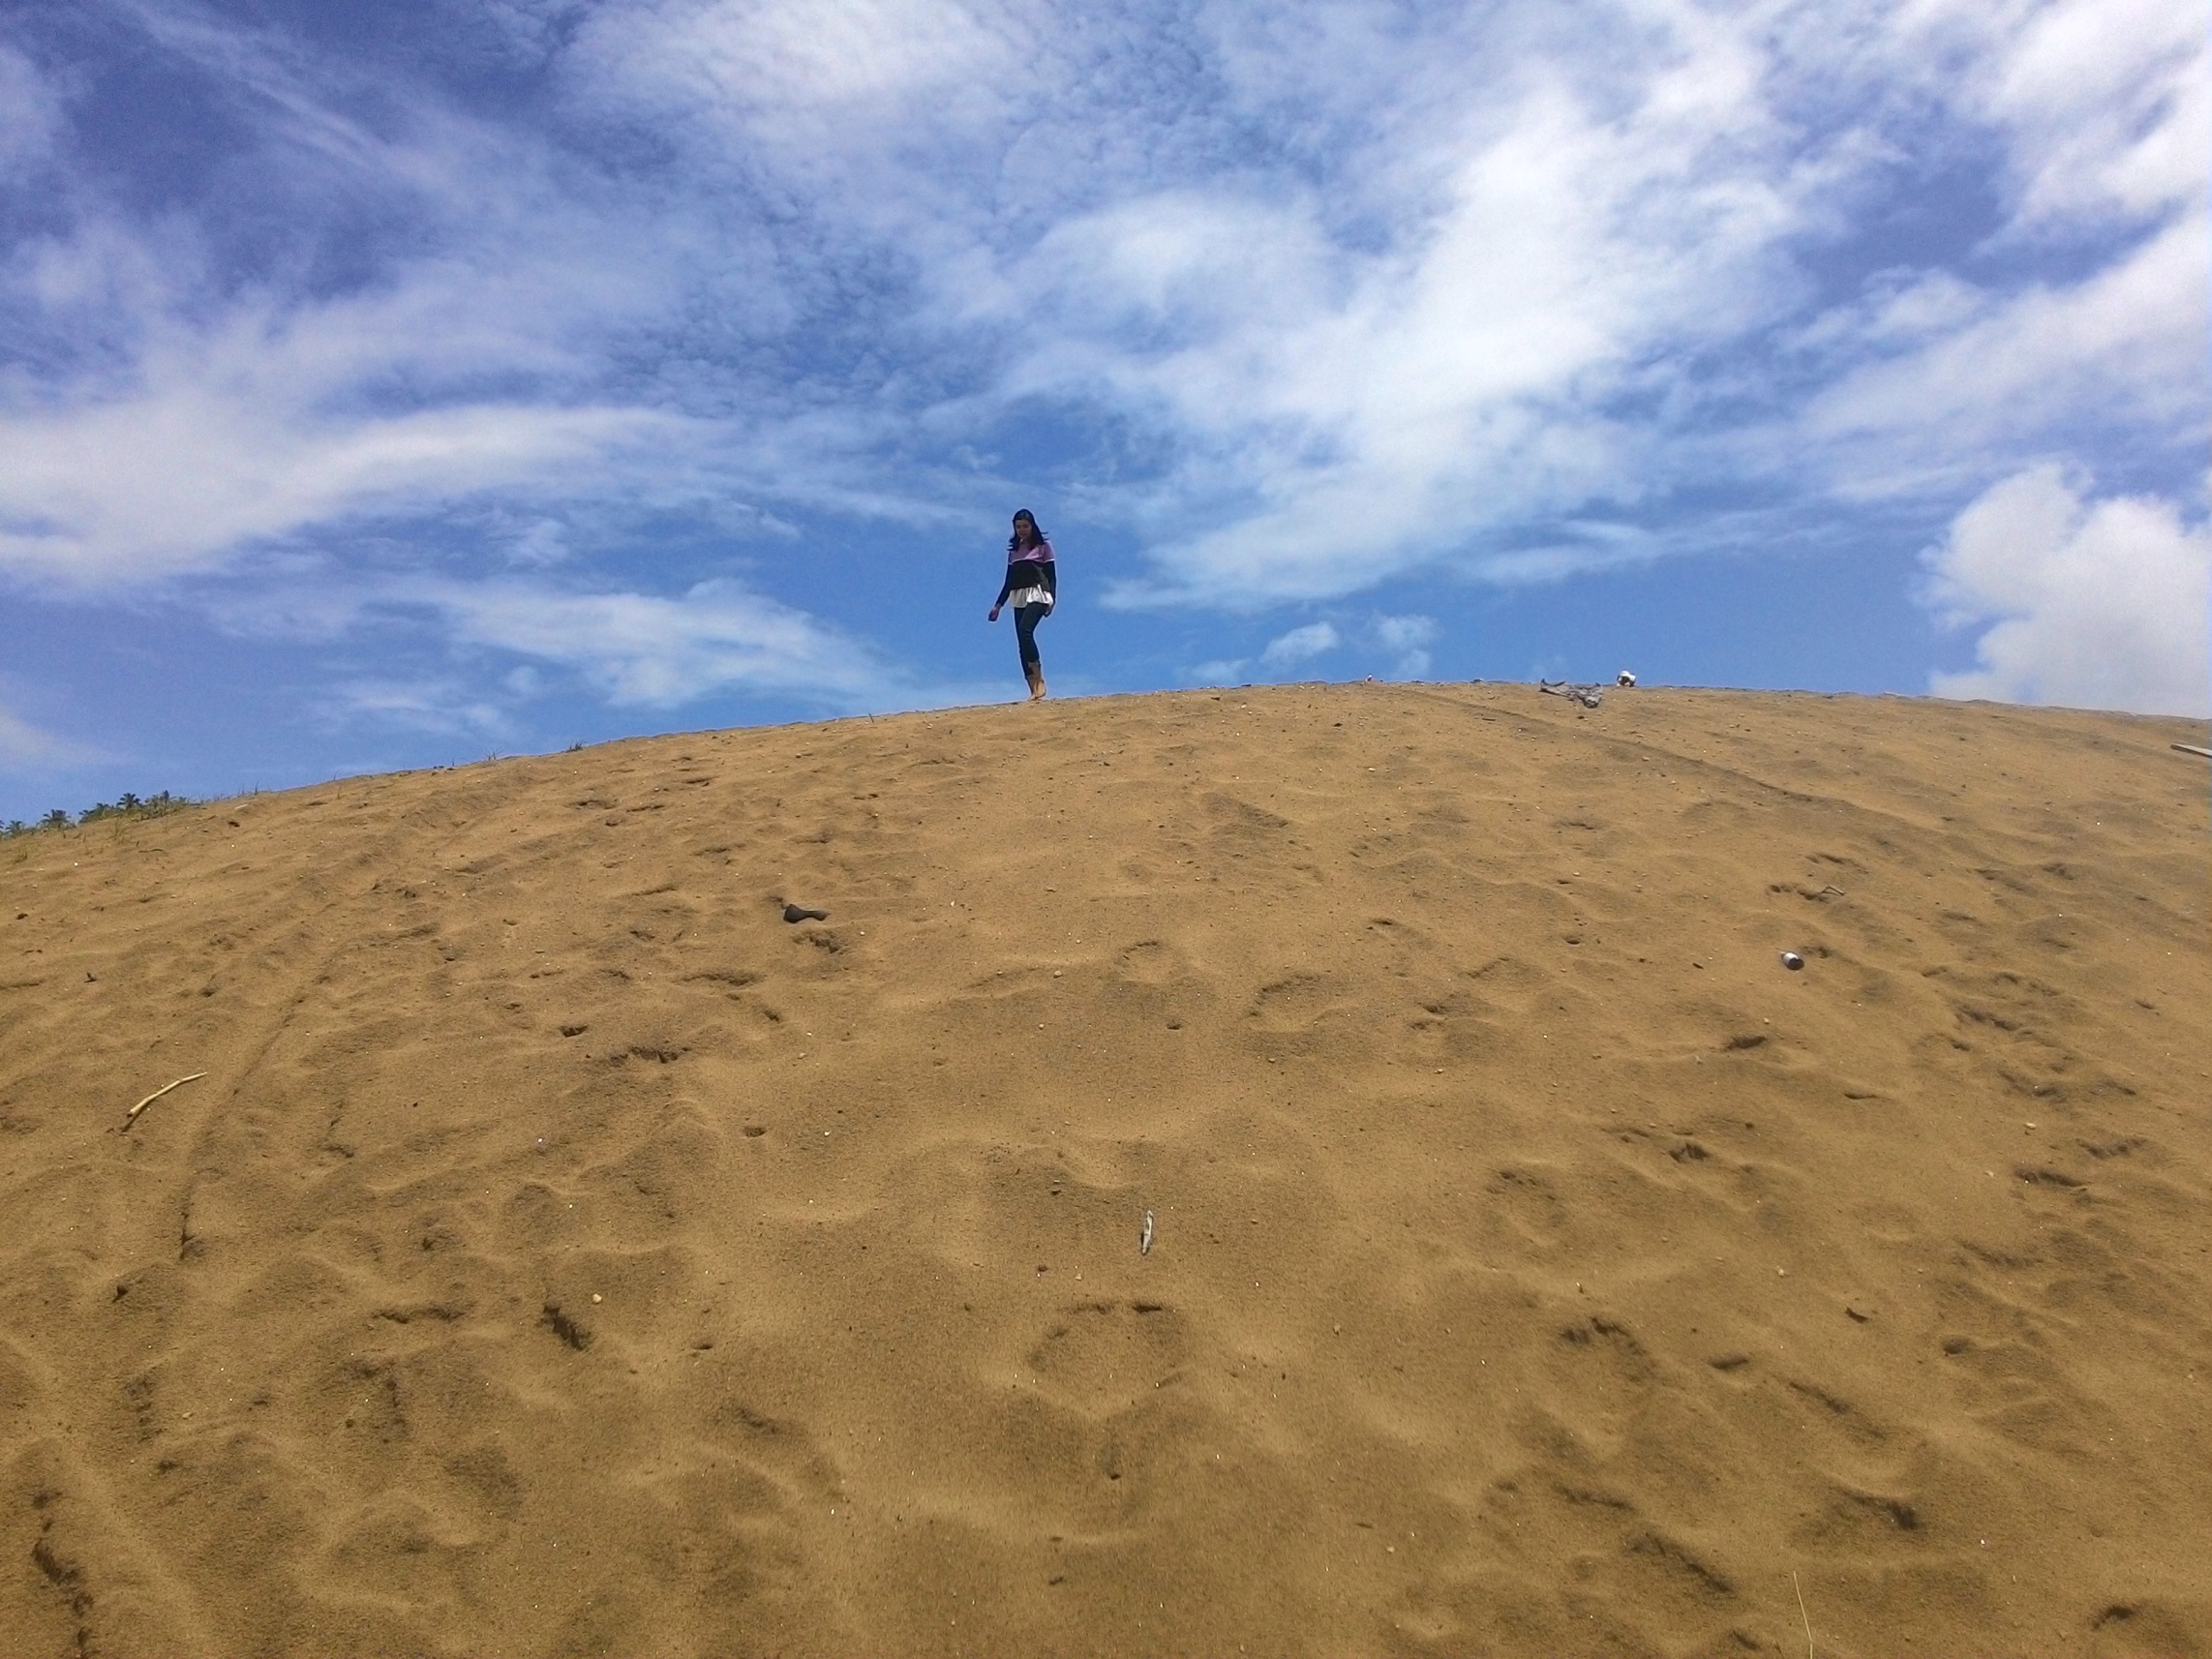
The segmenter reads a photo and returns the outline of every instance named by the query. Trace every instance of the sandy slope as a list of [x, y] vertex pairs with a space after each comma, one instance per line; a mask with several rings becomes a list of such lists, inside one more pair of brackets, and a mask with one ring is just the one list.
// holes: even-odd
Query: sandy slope
[[[1348, 686], [1130, 698], [673, 739], [315, 789], [0, 847], [0, 1624], [9, 1653], [1794, 1653], [1805, 1646], [1793, 1573], [1821, 1655], [2212, 1652], [2212, 1022], [2204, 764], [2169, 751], [2185, 723], [1906, 702], [1639, 690], [1587, 714], [1523, 686]], [[124, 1134], [133, 1100], [201, 1070]], [[832, 914], [787, 926], [787, 897]]]

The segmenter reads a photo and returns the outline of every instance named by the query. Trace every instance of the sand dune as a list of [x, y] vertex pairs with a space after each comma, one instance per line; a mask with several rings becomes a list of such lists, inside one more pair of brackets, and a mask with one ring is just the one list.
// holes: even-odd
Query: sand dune
[[0, 1640], [12, 1654], [1876, 1654], [2212, 1653], [2212, 1041], [2205, 770], [2186, 723], [1903, 701], [1635, 690], [1585, 712], [1524, 686], [1334, 686], [1138, 697], [677, 738], [267, 796], [0, 846]]

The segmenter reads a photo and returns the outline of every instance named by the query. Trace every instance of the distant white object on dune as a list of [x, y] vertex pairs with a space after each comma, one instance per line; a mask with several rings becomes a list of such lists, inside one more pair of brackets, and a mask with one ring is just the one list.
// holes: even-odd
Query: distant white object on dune
[[1637, 683], [1635, 675], [1630, 671], [1622, 669], [1618, 676], [1617, 682], [1621, 687], [1632, 687]]

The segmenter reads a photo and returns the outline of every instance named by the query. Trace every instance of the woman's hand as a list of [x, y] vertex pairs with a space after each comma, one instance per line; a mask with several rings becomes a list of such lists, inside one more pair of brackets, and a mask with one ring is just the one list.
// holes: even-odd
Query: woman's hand
[[995, 623], [1000, 614], [1000, 607], [994, 606], [989, 612], [986, 620]]

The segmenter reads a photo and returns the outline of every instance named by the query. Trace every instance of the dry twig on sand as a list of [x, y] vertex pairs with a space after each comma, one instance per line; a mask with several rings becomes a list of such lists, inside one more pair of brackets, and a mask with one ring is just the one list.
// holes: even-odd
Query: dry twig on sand
[[2212, 748], [2179, 742], [2175, 742], [2170, 745], [2173, 750], [2212, 760]]
[[1793, 1570], [1792, 1575], [1793, 1586], [1800, 1604], [1801, 1617], [1803, 1623], [1808, 1644], [1808, 1659], [1814, 1659], [1813, 1640], [1806, 1610], [1797, 1573]]
[[1554, 683], [1539, 679], [1538, 688], [1540, 692], [1564, 698], [1589, 709], [1596, 709], [1602, 704], [1603, 690], [1595, 685], [1576, 685], [1564, 681]]
[[127, 1133], [141, 1112], [155, 1101], [185, 1083], [204, 1077], [208, 1073], [201, 1071], [178, 1078], [147, 1095], [129, 1109], [121, 1132]]

